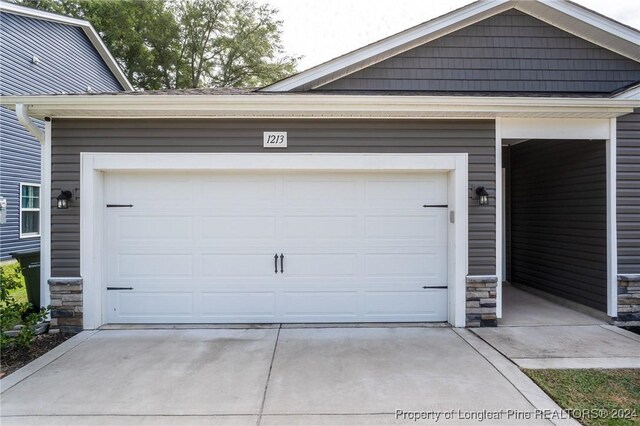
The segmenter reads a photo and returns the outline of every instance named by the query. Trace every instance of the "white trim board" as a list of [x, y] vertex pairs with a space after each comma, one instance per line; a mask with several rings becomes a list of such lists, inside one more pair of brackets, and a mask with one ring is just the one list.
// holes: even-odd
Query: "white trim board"
[[618, 257], [617, 253], [618, 249], [617, 240], [617, 119], [610, 119], [610, 134], [606, 142], [606, 149], [607, 211], [607, 297], [607, 314], [611, 317], [618, 317]]
[[500, 130], [502, 139], [574, 139], [597, 140], [605, 140], [609, 138], [609, 134], [610, 128], [609, 119], [573, 119], [549, 118], [503, 118], [501, 121]]
[[466, 278], [468, 271], [468, 154], [294, 154], [282, 153], [242, 154], [175, 154], [171, 153], [137, 154], [81, 153], [81, 195], [82, 205], [80, 223], [81, 275], [83, 279], [83, 320], [85, 329], [95, 329], [105, 323], [106, 290], [103, 269], [105, 231], [104, 226], [104, 173], [111, 171], [165, 171], [169, 170], [206, 171], [301, 171], [335, 170], [348, 171], [448, 171], [449, 193], [449, 210], [455, 212], [455, 223], [449, 225], [449, 322], [456, 327], [464, 327], [466, 319]]
[[497, 318], [502, 318], [503, 310], [502, 284], [505, 277], [503, 275], [503, 265], [504, 261], [503, 256], [504, 239], [503, 232], [503, 224], [505, 220], [503, 213], [504, 196], [503, 187], [502, 158], [502, 137], [503, 119], [497, 118], [495, 124], [495, 183], [496, 191], [495, 195], [496, 233], [496, 275], [498, 279], [496, 286], [496, 314]]
[[638, 101], [638, 107], [640, 107], [640, 85], [636, 85], [635, 87], [632, 87], [626, 90], [625, 90], [614, 97], [615, 99], [619, 99], [634, 100]]
[[11, 3], [0, 1], [0, 12], [5, 13], [9, 13], [62, 24], [76, 26], [81, 28], [89, 39], [109, 69], [126, 91], [134, 91], [133, 87], [100, 37], [90, 22], [65, 16], [33, 9], [16, 5]]

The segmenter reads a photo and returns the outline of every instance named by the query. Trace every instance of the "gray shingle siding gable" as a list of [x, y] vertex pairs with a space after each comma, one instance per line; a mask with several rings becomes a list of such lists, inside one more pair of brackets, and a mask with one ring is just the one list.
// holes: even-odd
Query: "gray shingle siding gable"
[[[123, 89], [82, 29], [75, 26], [7, 13], [0, 13], [0, 94], [5, 95], [62, 93], [84, 93], [89, 85], [96, 92], [119, 91]], [[31, 63], [34, 54], [41, 60], [38, 64]]]
[[[509, 10], [410, 50], [322, 86], [316, 90], [422, 91], [482, 92], [597, 93], [606, 94], [640, 81], [640, 63], [624, 57], [573, 35], [516, 10]], [[312, 82], [304, 90], [314, 87]]]
[[618, 274], [640, 274], [640, 109], [636, 109], [634, 113], [617, 118], [617, 206]]
[[[17, 118], [15, 112], [4, 107], [0, 107], [0, 193], [7, 201], [7, 223], [0, 225], [0, 260], [11, 258], [10, 253], [35, 250], [39, 249], [40, 238], [34, 238], [20, 239], [19, 221], [20, 183], [40, 183], [40, 143], [33, 138], [24, 128]], [[41, 128], [45, 127], [42, 122], [36, 121]]]

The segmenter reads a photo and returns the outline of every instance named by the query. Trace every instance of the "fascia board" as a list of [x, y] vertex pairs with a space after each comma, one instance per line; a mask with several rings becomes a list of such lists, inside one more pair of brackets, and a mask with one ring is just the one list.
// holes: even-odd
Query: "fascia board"
[[238, 117], [273, 117], [288, 118], [307, 117], [320, 118], [353, 117], [368, 118], [471, 117], [484, 118], [497, 116], [514, 117], [538, 116], [587, 117], [592, 118], [613, 117], [629, 113], [640, 106], [640, 101], [633, 99], [599, 98], [503, 98], [445, 97], [367, 96], [323, 95], [302, 95], [284, 94], [279, 95], [189, 96], [99, 95], [15, 96], [0, 97], [0, 104], [10, 107], [20, 104], [28, 105], [30, 114], [35, 117], [101, 117], [124, 118], [149, 117], [217, 117], [221, 118]]

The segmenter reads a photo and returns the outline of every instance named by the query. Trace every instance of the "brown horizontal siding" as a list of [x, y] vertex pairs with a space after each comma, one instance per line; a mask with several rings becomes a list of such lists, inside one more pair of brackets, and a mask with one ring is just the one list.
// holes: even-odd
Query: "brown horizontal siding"
[[606, 146], [604, 141], [530, 141], [515, 145], [510, 150], [510, 208], [511, 212], [510, 241], [510, 264], [511, 280], [515, 283], [524, 284], [567, 299], [601, 310], [606, 310], [607, 290], [606, 168]]
[[[289, 146], [286, 152], [419, 153], [469, 153], [469, 176], [471, 185], [485, 185], [493, 197], [495, 193], [495, 141], [494, 122], [483, 120], [454, 121], [440, 120], [374, 121], [252, 120], [248, 121], [179, 120], [54, 120], [52, 138], [52, 188], [54, 197], [61, 189], [80, 188], [80, 152], [204, 152], [262, 152], [262, 131], [288, 131]], [[52, 210], [52, 276], [79, 276], [79, 203], [73, 203], [68, 210]], [[495, 274], [495, 203], [493, 199], [490, 207], [480, 207], [475, 200], [469, 203], [469, 261], [471, 274]]]
[[640, 108], [633, 113], [617, 119], [617, 223], [618, 255], [618, 272], [622, 274], [640, 274]]

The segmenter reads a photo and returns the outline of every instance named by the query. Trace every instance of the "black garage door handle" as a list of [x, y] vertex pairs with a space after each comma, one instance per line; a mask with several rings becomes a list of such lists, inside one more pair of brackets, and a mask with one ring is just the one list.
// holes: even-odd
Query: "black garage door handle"
[[278, 257], [277, 252], [274, 257], [274, 262], [275, 272], [277, 275], [278, 271], [278, 264], [277, 266]]
[[284, 266], [283, 264], [284, 260], [284, 256], [281, 252], [280, 259], [281, 271], [279, 272], [283, 273], [284, 271]]

